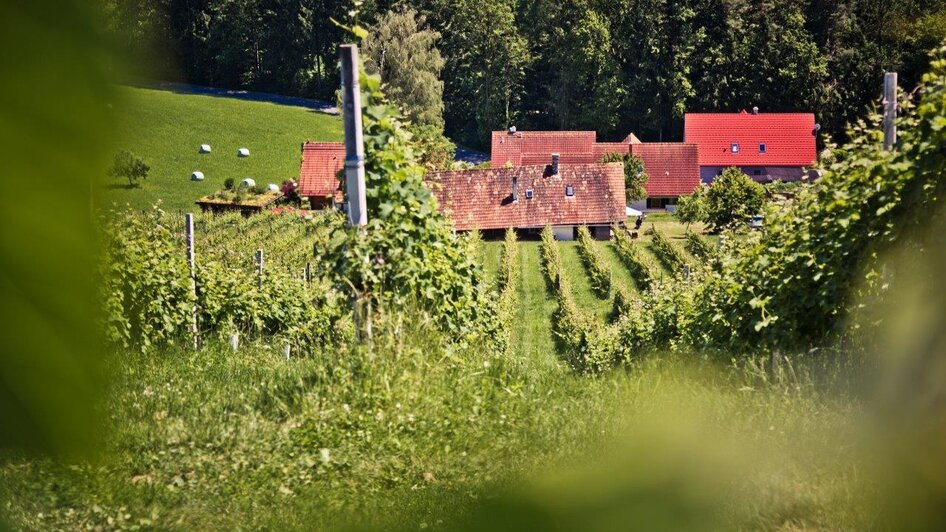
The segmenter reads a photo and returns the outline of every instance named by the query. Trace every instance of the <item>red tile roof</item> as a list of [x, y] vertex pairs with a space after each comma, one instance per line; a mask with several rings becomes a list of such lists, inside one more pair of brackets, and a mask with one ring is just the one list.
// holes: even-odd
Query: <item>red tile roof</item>
[[[810, 113], [766, 113], [754, 115], [744, 111], [740, 113], [689, 113], [685, 115], [685, 142], [699, 145], [700, 166], [812, 166], [816, 161], [815, 116]], [[739, 144], [739, 153], [732, 153], [732, 144]], [[761, 153], [760, 144], [765, 144], [765, 153]]]
[[326, 143], [306, 142], [302, 147], [302, 160], [298, 184], [300, 197], [325, 197], [334, 196], [341, 186], [338, 177], [338, 172], [344, 167], [345, 149], [343, 143]]
[[533, 165], [543, 165], [551, 163], [551, 153], [560, 153], [560, 163], [571, 164], [590, 164], [598, 162], [594, 155], [593, 147], [596, 140], [596, 133], [592, 131], [534, 131], [511, 133], [499, 131], [492, 133], [491, 165], [494, 169], [504, 167], [508, 161], [512, 166]]
[[626, 154], [629, 152], [629, 142], [603, 142], [593, 144], [593, 152], [597, 161], [601, 161], [605, 154], [615, 153]]
[[648, 177], [648, 181], [645, 188], [649, 197], [673, 197], [690, 194], [700, 186], [699, 149], [696, 144], [672, 143], [638, 143], [630, 144], [630, 153], [642, 158]]
[[[623, 165], [619, 163], [611, 164], [561, 165], [559, 175], [544, 177], [546, 166], [526, 166], [477, 170], [439, 172], [428, 174], [427, 179], [442, 209], [451, 213], [456, 230], [518, 228], [536, 228], [548, 225], [606, 225], [625, 221], [625, 203]], [[518, 201], [512, 202], [512, 178], [518, 178]], [[574, 187], [574, 196], [566, 197], [566, 186]], [[527, 199], [527, 190], [533, 191], [533, 199]]]

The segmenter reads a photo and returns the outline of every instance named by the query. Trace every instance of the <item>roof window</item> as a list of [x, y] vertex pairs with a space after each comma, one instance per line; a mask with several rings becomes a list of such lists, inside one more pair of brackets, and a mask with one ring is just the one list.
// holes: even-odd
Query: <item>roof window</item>
[[737, 143], [732, 143], [731, 146], [731, 151], [734, 155], [735, 154], [739, 153], [740, 149], [739, 144]]
[[759, 153], [761, 154], [765, 154], [767, 151], [767, 147], [765, 143], [760, 143], [759, 146]]
[[532, 189], [528, 189], [527, 191], [526, 189], [525, 195], [526, 199], [533, 199], [534, 195], [534, 191]]
[[572, 185], [567, 185], [565, 188], [565, 195], [568, 197], [573, 197], [574, 195], [574, 189]]

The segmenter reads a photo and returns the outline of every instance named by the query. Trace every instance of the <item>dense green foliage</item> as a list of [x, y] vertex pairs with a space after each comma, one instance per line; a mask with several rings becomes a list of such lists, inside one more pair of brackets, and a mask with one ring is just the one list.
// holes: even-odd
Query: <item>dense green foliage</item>
[[578, 251], [592, 287], [598, 296], [602, 298], [607, 298], [610, 294], [612, 286], [611, 271], [600, 251], [596, 246], [588, 228], [585, 226], [578, 227]]
[[[237, 213], [226, 216], [198, 215], [195, 230], [195, 285], [193, 289], [186, 254], [183, 216], [169, 214], [156, 209], [145, 213], [112, 213], [106, 222], [102, 280], [105, 305], [105, 331], [110, 344], [147, 350], [160, 345], [193, 342], [192, 317], [196, 312], [199, 339], [237, 333], [251, 338], [278, 336], [298, 349], [311, 350], [345, 340], [345, 326], [339, 327], [343, 312], [336, 297], [318, 276], [319, 265], [310, 269], [310, 281], [301, 270], [316, 260], [312, 256], [313, 246], [327, 238], [327, 234], [339, 225], [336, 215], [326, 214], [315, 220], [307, 220], [293, 213], [259, 215], [247, 221]], [[264, 251], [263, 275], [258, 274], [254, 255], [258, 248]]]
[[117, 153], [109, 170], [109, 175], [114, 179], [127, 180], [130, 187], [138, 186], [140, 181], [147, 178], [150, 168], [142, 159], [133, 153], [127, 150], [122, 150]]
[[822, 344], [831, 335], [840, 334], [854, 307], [853, 299], [860, 289], [882, 294], [887, 284], [877, 260], [878, 252], [933, 216], [946, 184], [942, 177], [946, 136], [946, 59], [936, 59], [931, 73], [924, 77], [924, 90], [915, 106], [907, 102], [908, 112], [900, 121], [901, 135], [897, 151], [883, 151], [877, 125], [861, 126], [852, 133], [853, 142], [834, 153], [829, 168], [816, 187], [804, 187], [791, 202], [771, 202], [766, 212], [766, 232], [728, 237], [720, 257], [698, 282], [674, 284], [661, 290], [652, 289], [645, 298], [652, 309], [649, 315], [665, 321], [654, 325], [654, 345], [663, 345], [663, 338], [676, 338], [685, 345], [728, 349], [737, 353], [764, 348], [783, 349], [808, 348]]
[[392, 9], [413, 8], [442, 36], [438, 46], [443, 56], [444, 109], [447, 131], [456, 141], [483, 147], [489, 142], [488, 132], [516, 124], [522, 129], [595, 129], [609, 138], [622, 138], [632, 131], [645, 140], [680, 139], [684, 111], [737, 111], [757, 105], [764, 111], [814, 111], [827, 134], [843, 138], [847, 124], [858, 118], [878, 96], [884, 70], [900, 72], [902, 85], [910, 89], [918, 82], [928, 60], [927, 51], [946, 37], [944, 1], [897, 0], [883, 4], [870, 0], [761, 0], [569, 0], [409, 0], [405, 2], [333, 0], [107, 0], [108, 22], [120, 43], [150, 68], [152, 76], [230, 88], [245, 88], [332, 100], [338, 84], [337, 46], [348, 37], [328, 19], [373, 26]]
[[745, 226], [753, 216], [760, 214], [765, 200], [765, 191], [762, 185], [754, 181], [737, 168], [727, 168], [722, 174], [716, 178], [706, 193], [706, 216], [705, 221], [717, 231]]
[[625, 187], [625, 196], [627, 202], [631, 202], [644, 199], [648, 196], [645, 187], [649, 177], [644, 166], [643, 160], [638, 156], [628, 154], [614, 153], [608, 153], [602, 159], [602, 163], [617, 162], [622, 162], [624, 165]]

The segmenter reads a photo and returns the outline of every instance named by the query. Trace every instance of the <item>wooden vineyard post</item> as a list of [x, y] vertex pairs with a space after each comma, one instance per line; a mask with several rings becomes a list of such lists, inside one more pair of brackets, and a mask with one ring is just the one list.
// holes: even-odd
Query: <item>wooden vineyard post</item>
[[898, 88], [897, 73], [888, 73], [885, 74], [884, 83], [884, 98], [883, 103], [884, 113], [883, 118], [884, 140], [884, 149], [890, 151], [895, 149], [897, 138], [896, 120], [898, 108]]
[[258, 285], [261, 289], [262, 285], [262, 279], [264, 264], [264, 253], [262, 249], [257, 249], [255, 256], [257, 271], [258, 281]]
[[190, 326], [194, 349], [198, 349], [199, 340], [198, 336], [197, 317], [198, 312], [197, 303], [196, 285], [195, 262], [195, 251], [194, 226], [193, 215], [188, 212], [185, 216], [186, 248], [186, 255], [189, 271], [191, 296], [194, 298], [194, 304], [192, 309], [191, 322]]

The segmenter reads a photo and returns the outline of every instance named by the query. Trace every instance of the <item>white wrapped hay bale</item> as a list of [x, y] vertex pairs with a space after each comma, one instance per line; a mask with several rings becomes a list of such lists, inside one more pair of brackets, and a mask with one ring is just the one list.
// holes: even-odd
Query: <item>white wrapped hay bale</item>
[[212, 151], [211, 145], [207, 144], [201, 144], [199, 150], [200, 153], [211, 153]]
[[247, 157], [251, 154], [250, 153], [249, 149], [245, 148], [239, 148], [238, 151], [238, 156], [241, 157]]
[[191, 178], [192, 181], [202, 181], [206, 178], [205, 177], [203, 173], [199, 171], [196, 171], [192, 173]]
[[256, 183], [254, 179], [250, 178], [246, 178], [241, 182], [241, 186], [248, 187], [252, 187], [256, 186]]
[[278, 185], [270, 183], [267, 187], [270, 192], [278, 192], [280, 191], [280, 187]]

